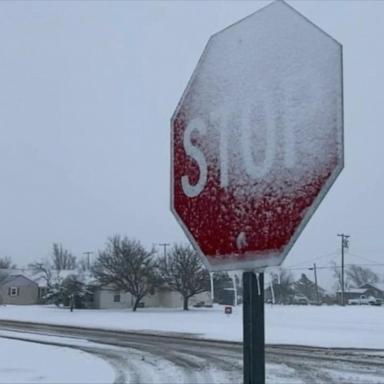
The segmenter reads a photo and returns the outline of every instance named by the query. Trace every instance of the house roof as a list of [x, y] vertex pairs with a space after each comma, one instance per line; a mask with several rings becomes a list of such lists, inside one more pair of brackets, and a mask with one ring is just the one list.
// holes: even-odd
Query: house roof
[[[2, 282], [2, 284], [10, 278], [14, 278], [16, 276], [22, 276], [36, 283], [41, 288], [47, 288], [47, 282], [45, 274], [42, 272], [37, 272], [33, 269], [21, 268], [19, 269], [0, 269], [0, 273], [8, 275]], [[94, 283], [94, 279], [89, 271], [67, 270], [52, 270], [52, 276], [53, 280], [58, 279], [62, 280], [66, 278], [71, 275], [76, 275], [83, 283], [90, 284]]]
[[47, 286], [47, 281], [43, 276], [39, 276], [39, 277], [32, 279], [38, 284], [39, 288], [46, 288]]
[[373, 285], [375, 287], [384, 292], [384, 283], [377, 283]]
[[362, 287], [368, 288], [369, 286], [377, 289], [383, 292], [384, 292], [384, 283], [378, 283], [370, 284], [372, 283], [368, 283], [363, 285], [359, 288], [364, 288]]
[[36, 282], [21, 274], [16, 274], [18, 275], [11, 275], [7, 276], [4, 280], [1, 281], [0, 285], [3, 285], [8, 284], [17, 279], [22, 279], [27, 280], [32, 283], [34, 284], [38, 284]]

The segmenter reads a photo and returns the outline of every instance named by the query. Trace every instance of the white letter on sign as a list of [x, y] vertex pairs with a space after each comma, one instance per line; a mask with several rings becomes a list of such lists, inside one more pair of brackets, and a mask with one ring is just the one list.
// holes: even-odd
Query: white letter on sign
[[194, 159], [197, 163], [199, 167], [199, 179], [195, 185], [190, 184], [188, 176], [182, 176], [181, 180], [182, 188], [186, 196], [191, 197], [196, 197], [201, 193], [205, 186], [207, 179], [207, 164], [204, 155], [201, 150], [196, 147], [192, 145], [191, 138], [192, 132], [195, 130], [202, 134], [206, 134], [206, 126], [202, 119], [197, 118], [190, 121], [184, 133], [183, 143], [186, 154]]
[[245, 110], [242, 116], [241, 133], [242, 153], [246, 171], [249, 176], [255, 179], [264, 177], [268, 173], [272, 166], [276, 155], [276, 143], [275, 126], [272, 120], [272, 116], [268, 108], [265, 108], [266, 141], [265, 147], [265, 155], [264, 160], [260, 165], [256, 165], [253, 157], [251, 131], [252, 127], [251, 120], [251, 109], [249, 105]]

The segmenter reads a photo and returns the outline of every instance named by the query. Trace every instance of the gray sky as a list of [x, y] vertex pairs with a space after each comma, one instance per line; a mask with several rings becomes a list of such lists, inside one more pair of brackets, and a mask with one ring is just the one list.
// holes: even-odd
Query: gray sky
[[[52, 242], [60, 242], [75, 254], [102, 249], [108, 236], [118, 233], [139, 239], [146, 245], [187, 241], [169, 210], [170, 140], [169, 120], [210, 35], [264, 6], [269, 2], [216, 1], [178, 2], [25, 2], [0, 2], [0, 174], [2, 185], [0, 192], [0, 255], [9, 255], [20, 266], [49, 255]], [[384, 134], [382, 129], [384, 52], [382, 48], [384, 1], [291, 1], [291, 5], [344, 45], [345, 169], [311, 220], [285, 261], [286, 266], [301, 264], [307, 266], [315, 260], [318, 265], [326, 265], [333, 259], [339, 261], [339, 240], [335, 234], [342, 232], [351, 234], [351, 248], [346, 260], [357, 263], [384, 262], [384, 238], [382, 228], [384, 177], [382, 143]]]

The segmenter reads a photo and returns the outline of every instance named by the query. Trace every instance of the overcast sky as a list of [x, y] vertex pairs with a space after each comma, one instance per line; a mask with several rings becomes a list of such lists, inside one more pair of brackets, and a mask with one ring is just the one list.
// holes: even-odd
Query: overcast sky
[[[36, 2], [0, 2], [0, 256], [9, 256], [20, 266], [49, 255], [52, 242], [60, 242], [76, 255], [102, 248], [108, 236], [118, 233], [139, 239], [146, 245], [188, 241], [169, 210], [170, 144], [169, 121], [207, 41], [212, 34], [257, 10], [270, 2], [237, 1], [141, 2]], [[339, 233], [351, 234], [351, 246], [346, 260], [357, 263], [384, 262], [383, 207], [384, 190], [383, 117], [384, 54], [383, 50], [384, 22], [384, 1], [291, 1], [290, 4], [342, 44], [344, 55], [345, 168], [286, 259], [284, 265], [326, 265], [332, 260], [339, 261]]]

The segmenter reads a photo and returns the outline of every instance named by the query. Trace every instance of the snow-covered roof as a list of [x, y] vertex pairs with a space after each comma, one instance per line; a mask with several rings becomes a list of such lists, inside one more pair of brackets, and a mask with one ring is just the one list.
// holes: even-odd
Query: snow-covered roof
[[7, 284], [12, 282], [12, 281], [16, 280], [20, 282], [20, 278], [22, 282], [23, 281], [28, 281], [32, 283], [36, 283], [33, 280], [21, 274], [18, 274], [14, 275], [9, 275], [4, 279], [1, 281], [1, 285]]
[[[46, 275], [42, 272], [36, 272], [35, 270], [27, 268], [19, 268], [17, 269], [0, 269], [0, 274], [8, 275], [8, 277], [19, 275], [21, 275], [37, 283], [40, 288], [44, 288], [47, 287], [47, 282]], [[67, 270], [61, 270], [59, 271], [55, 270], [51, 270], [53, 280], [58, 279], [62, 280], [66, 278], [71, 275], [75, 275], [84, 283], [88, 284], [94, 282], [94, 278], [89, 271]]]
[[367, 283], [369, 284], [364, 284], [362, 287], [369, 285], [379, 290], [384, 292], [384, 283]]
[[[344, 291], [345, 293], [349, 293], [364, 294], [367, 290], [367, 288], [349, 288]], [[337, 293], [341, 293], [341, 290], [338, 290]]]
[[34, 281], [38, 284], [39, 288], [46, 288], [47, 286], [47, 280], [42, 276], [37, 277], [39, 278], [34, 278]]
[[373, 284], [373, 286], [379, 289], [384, 292], [384, 283], [375, 283], [377, 284]]

